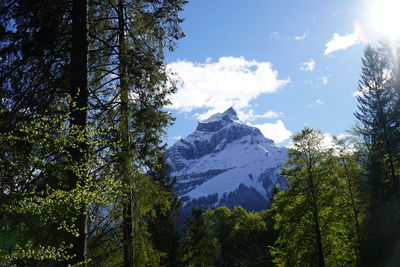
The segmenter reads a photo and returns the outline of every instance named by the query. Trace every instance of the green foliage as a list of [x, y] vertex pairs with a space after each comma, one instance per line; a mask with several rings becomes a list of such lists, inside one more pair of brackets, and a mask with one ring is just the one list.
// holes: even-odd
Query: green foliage
[[[358, 137], [357, 144], [344, 140], [335, 140], [334, 144], [327, 145], [321, 132], [306, 128], [293, 137], [293, 147], [289, 149], [289, 159], [282, 173], [289, 185], [282, 192], [274, 188], [271, 210], [258, 213], [248, 212], [238, 206], [232, 211], [224, 207], [209, 211], [193, 210], [193, 218], [186, 223], [185, 236], [181, 245], [176, 225], [180, 203], [173, 191], [174, 182], [163, 158], [165, 129], [172, 123], [172, 117], [164, 108], [169, 102], [168, 96], [175, 92], [177, 82], [167, 70], [164, 61], [166, 49], [173, 51], [177, 41], [184, 36], [179, 25], [183, 20], [178, 16], [187, 0], [128, 0], [88, 1], [87, 17], [88, 33], [80, 35], [88, 45], [77, 50], [89, 50], [86, 64], [78, 64], [83, 72], [72, 67], [75, 57], [72, 32], [74, 5], [80, 1], [40, 0], [36, 1], [2, 0], [0, 6], [0, 142], [0, 266], [26, 266], [74, 263], [91, 266], [236, 266], [348, 266], [365, 265], [378, 266], [399, 261], [396, 251], [400, 236], [400, 94], [400, 68], [399, 49], [387, 44], [376, 47], [368, 46], [364, 51], [354, 134]], [[80, 74], [81, 87], [75, 85], [76, 74]], [[86, 248], [75, 246], [86, 240]], [[90, 93], [84, 98], [86, 85]]]
[[[86, 5], [78, 5], [80, 1], [5, 1], [0, 2], [0, 57], [5, 60], [0, 61], [0, 142], [0, 181], [1, 219], [1, 250], [16, 260], [36, 259], [34, 251], [56, 261], [69, 258], [73, 252], [79, 258], [83, 258], [84, 248], [70, 248], [74, 238], [80, 234], [79, 242], [82, 246], [84, 222], [87, 213], [88, 253], [96, 264], [121, 264], [121, 247], [117, 245], [102, 247], [106, 243], [120, 244], [123, 238], [130, 245], [137, 266], [156, 266], [164, 252], [154, 248], [154, 241], [148, 228], [148, 222], [167, 213], [176, 202], [171, 190], [165, 188], [147, 174], [150, 169], [158, 168], [155, 164], [165, 148], [162, 141], [165, 129], [173, 118], [162, 108], [169, 103], [167, 96], [175, 90], [175, 83], [165, 68], [164, 53], [166, 48], [172, 51], [183, 34], [178, 25], [183, 21], [178, 15], [186, 1], [182, 0], [138, 1], [91, 1]], [[77, 22], [76, 17], [77, 6], [89, 12], [86, 21]], [[51, 256], [51, 248], [66, 250], [64, 256]], [[79, 34], [74, 28], [88, 25], [88, 34]], [[88, 65], [85, 61], [86, 56], [76, 58], [77, 52], [88, 51]], [[129, 242], [122, 233], [123, 226], [129, 230]], [[26, 243], [28, 254], [20, 253]], [[65, 95], [70, 90], [73, 102]], [[83, 41], [79, 48], [73, 40]], [[91, 93], [86, 99], [86, 86]], [[65, 240], [67, 249], [60, 245]]]
[[8, 122], [12, 125], [22, 119], [29, 119], [32, 114], [43, 114], [50, 111], [55, 98], [59, 99], [62, 94], [65, 98], [65, 93], [68, 87], [68, 58], [69, 50], [64, 48], [70, 47], [70, 20], [66, 19], [72, 6], [64, 1], [52, 0], [24, 1], [5, 0], [0, 2], [0, 32], [0, 58], [0, 94], [3, 100], [1, 104], [6, 106], [12, 117]]
[[183, 241], [184, 258], [186, 266], [219, 266], [223, 267], [228, 266], [273, 266], [272, 260], [268, 250], [268, 246], [273, 244], [276, 236], [272, 227], [270, 212], [248, 212], [239, 206], [230, 211], [227, 207], [219, 207], [214, 210], [208, 210], [204, 212], [199, 209], [193, 209], [192, 218], [186, 222], [185, 232], [186, 234]]
[[163, 205], [156, 205], [154, 209], [155, 212], [153, 217], [148, 220], [149, 231], [151, 234], [155, 249], [165, 253], [160, 259], [160, 265], [168, 267], [177, 267], [182, 265], [181, 259], [182, 255], [180, 248], [180, 235], [177, 227], [177, 223], [179, 216], [179, 211], [181, 207], [181, 202], [175, 194], [174, 191], [174, 187], [176, 183], [175, 179], [172, 179], [170, 175], [170, 167], [164, 158], [160, 158], [158, 162], [156, 162], [155, 167], [148, 173], [155, 183], [159, 185], [161, 191], [165, 192], [166, 203], [159, 203]]
[[332, 158], [334, 166], [334, 171], [335, 179], [337, 179], [338, 199], [337, 205], [343, 217], [343, 222], [348, 228], [346, 232], [348, 233], [347, 240], [349, 245], [356, 254], [357, 263], [360, 264], [360, 250], [362, 246], [362, 226], [365, 222], [367, 205], [366, 204], [365, 187], [363, 179], [363, 171], [359, 163], [359, 156], [354, 150], [354, 141], [349, 139], [337, 140], [336, 138], [335, 143], [335, 156]]
[[305, 128], [293, 137], [293, 148], [289, 149], [289, 159], [282, 173], [286, 178], [289, 186], [275, 196], [272, 206], [275, 222], [275, 227], [279, 232], [277, 241], [271, 248], [275, 263], [279, 266], [332, 266], [343, 265], [350, 266], [356, 264], [357, 249], [354, 245], [354, 227], [349, 227], [348, 219], [350, 215], [347, 210], [342, 208], [347, 206], [348, 200], [343, 191], [339, 190], [340, 184], [345, 182], [344, 178], [338, 170], [337, 158], [334, 154], [333, 148], [326, 146], [323, 141], [324, 135], [320, 132], [309, 128]]
[[205, 267], [212, 266], [215, 264], [217, 253], [217, 239], [215, 238], [211, 223], [207, 216], [203, 216], [203, 210], [193, 208], [192, 213], [192, 218], [185, 223], [185, 237], [183, 241], [183, 245], [184, 255], [183, 259], [185, 266], [196, 267]]
[[[0, 263], [4, 258], [5, 264], [39, 261], [51, 259], [58, 261], [66, 260], [71, 258], [69, 252], [70, 244], [62, 238], [67, 233], [77, 236], [75, 220], [81, 211], [76, 207], [89, 206], [95, 203], [112, 204], [115, 200], [116, 194], [115, 189], [118, 185], [114, 180], [107, 176], [100, 180], [90, 170], [99, 163], [97, 157], [92, 157], [88, 160], [87, 171], [74, 164], [69, 153], [70, 147], [76, 144], [76, 138], [81, 139], [78, 135], [70, 136], [72, 129], [68, 127], [68, 115], [41, 116], [36, 114], [29, 123], [21, 123], [12, 130], [0, 135], [1, 157], [1, 170], [3, 177], [10, 177], [1, 181], [1, 199], [0, 208], [2, 216], [0, 232], [3, 237], [0, 241]], [[67, 190], [67, 184], [66, 180], [70, 171], [76, 172], [81, 182], [74, 190]], [[101, 144], [96, 140], [86, 138], [88, 147], [94, 149]], [[102, 133], [88, 130], [89, 136]]]
[[358, 110], [355, 114], [358, 121], [356, 132], [361, 139], [365, 149], [365, 153], [364, 163], [371, 187], [371, 197], [376, 198], [376, 200], [391, 201], [394, 194], [398, 194], [398, 174], [395, 172], [399, 164], [395, 151], [397, 150], [396, 133], [396, 122], [398, 119], [398, 111], [395, 106], [397, 100], [396, 93], [393, 87], [393, 70], [391, 69], [387, 55], [378, 49], [369, 46], [365, 49], [359, 89], [361, 93], [358, 97]]
[[365, 49], [362, 61], [362, 71], [359, 83], [359, 93], [357, 111], [355, 115], [358, 124], [355, 129], [355, 133], [359, 138], [360, 163], [363, 168], [366, 188], [367, 218], [365, 226], [363, 249], [363, 264], [370, 265], [378, 265], [388, 261], [399, 260], [395, 249], [400, 239], [399, 222], [400, 215], [399, 180], [400, 161], [399, 146], [399, 101], [399, 63], [398, 48], [388, 43], [375, 47], [369, 46]]
[[267, 226], [263, 216], [259, 213], [248, 212], [239, 206], [232, 211], [225, 207], [221, 207], [214, 210], [207, 211], [206, 216], [210, 218], [215, 236], [218, 241], [218, 247], [219, 253], [216, 266], [272, 266], [268, 253], [268, 245], [271, 245], [269, 238], [271, 234]]
[[[94, 66], [93, 76], [96, 87], [97, 101], [102, 107], [96, 116], [110, 124], [117, 126], [108, 134], [111, 138], [110, 148], [115, 154], [110, 163], [114, 166], [117, 175], [121, 182], [121, 192], [120, 199], [113, 215], [108, 220], [114, 221], [119, 227], [119, 237], [122, 244], [125, 265], [148, 266], [158, 266], [166, 251], [160, 251], [156, 248], [148, 225], [156, 216], [161, 219], [159, 214], [170, 209], [173, 199], [163, 186], [146, 173], [160, 167], [156, 166], [165, 148], [163, 141], [165, 127], [169, 126], [172, 118], [163, 108], [169, 101], [167, 96], [175, 91], [175, 83], [167, 72], [163, 61], [165, 48], [174, 49], [176, 40], [184, 36], [179, 27], [181, 20], [178, 15], [185, 1], [179, 0], [151, 1], [118, 1], [104, 2], [90, 7], [89, 12], [95, 14], [93, 19], [102, 23], [94, 25], [95, 37], [92, 44], [95, 48], [99, 48], [90, 59]], [[98, 256], [103, 257], [101, 252]]]

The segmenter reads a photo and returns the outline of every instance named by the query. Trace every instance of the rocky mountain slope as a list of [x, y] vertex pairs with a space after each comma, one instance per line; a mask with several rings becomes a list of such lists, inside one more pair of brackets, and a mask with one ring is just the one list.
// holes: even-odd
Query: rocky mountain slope
[[231, 107], [223, 113], [218, 113], [203, 121], [199, 122], [195, 132], [177, 142], [167, 150], [167, 159], [172, 169], [172, 176], [177, 177], [177, 185], [176, 189], [183, 202], [183, 213], [189, 213], [192, 206], [211, 207], [224, 206], [233, 207], [239, 205], [250, 211], [258, 211], [266, 208], [274, 185], [279, 182], [283, 187], [286, 183], [278, 174], [287, 156], [287, 152], [285, 148], [275, 145], [273, 141], [264, 137], [259, 129], [240, 122], [235, 111]]

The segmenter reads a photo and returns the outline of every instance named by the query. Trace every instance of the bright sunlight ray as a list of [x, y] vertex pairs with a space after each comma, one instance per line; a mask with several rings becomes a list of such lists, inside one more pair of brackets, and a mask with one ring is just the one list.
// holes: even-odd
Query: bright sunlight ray
[[371, 22], [374, 29], [379, 33], [383, 35], [383, 37], [388, 37], [391, 39], [397, 39], [400, 35], [400, 0], [374, 0], [371, 6]]

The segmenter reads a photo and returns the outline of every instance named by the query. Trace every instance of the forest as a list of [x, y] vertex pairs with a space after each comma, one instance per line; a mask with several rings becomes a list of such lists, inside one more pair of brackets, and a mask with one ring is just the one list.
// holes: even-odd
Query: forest
[[175, 120], [165, 107], [171, 102], [169, 96], [178, 90], [179, 78], [166, 67], [165, 54], [174, 50], [185, 35], [181, 28], [183, 20], [181, 15], [187, 0], [69, 0], [1, 0], [0, 5], [0, 266], [165, 266], [169, 267], [254, 266], [400, 266], [400, 49], [385, 40], [365, 47], [360, 71], [356, 111], [353, 115], [356, 123], [346, 136], [327, 143], [323, 131], [306, 127], [293, 136], [286, 163], [280, 174], [288, 182], [285, 187], [275, 186], [269, 208], [260, 212], [250, 212], [238, 206], [231, 210], [225, 207], [205, 210], [194, 208], [191, 217], [182, 225], [178, 225], [179, 213], [182, 204], [174, 190], [175, 180], [164, 157], [166, 130]]

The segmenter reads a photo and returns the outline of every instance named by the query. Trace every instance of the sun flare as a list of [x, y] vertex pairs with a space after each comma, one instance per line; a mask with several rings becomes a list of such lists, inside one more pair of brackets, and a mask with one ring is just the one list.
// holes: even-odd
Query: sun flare
[[374, 29], [380, 34], [384, 35], [385, 37], [396, 38], [400, 38], [400, 13], [399, 15], [400, 7], [400, 0], [374, 0], [371, 6], [371, 22]]

